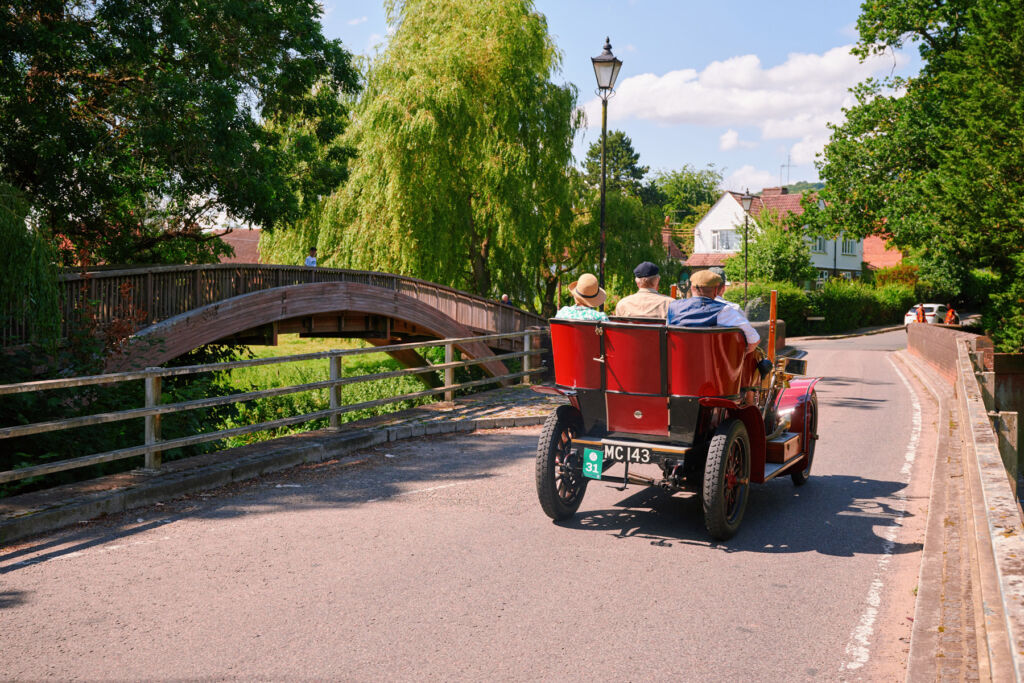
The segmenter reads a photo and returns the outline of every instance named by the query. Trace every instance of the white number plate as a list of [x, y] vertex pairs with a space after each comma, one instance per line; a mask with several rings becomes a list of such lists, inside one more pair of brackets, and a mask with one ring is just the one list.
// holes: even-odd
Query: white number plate
[[651, 462], [651, 448], [609, 444], [604, 444], [604, 454], [605, 458], [621, 462], [627, 462], [644, 464]]

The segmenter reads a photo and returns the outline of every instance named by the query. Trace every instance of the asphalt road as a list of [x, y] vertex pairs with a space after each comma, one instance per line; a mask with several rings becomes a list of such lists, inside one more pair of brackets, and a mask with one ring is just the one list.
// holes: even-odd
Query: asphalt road
[[724, 545], [708, 541], [695, 499], [637, 486], [621, 492], [608, 484], [592, 484], [575, 520], [556, 526], [540, 511], [534, 487], [534, 452], [539, 429], [438, 437], [392, 444], [358, 467], [311, 466], [0, 549], [0, 679], [113, 679], [590, 680], [902, 680], [920, 552], [930, 465], [925, 454], [907, 450], [919, 442], [911, 393], [887, 353], [905, 344], [903, 331], [854, 339], [808, 341], [810, 372], [825, 376], [819, 387], [821, 437], [810, 483], [798, 490], [787, 478], [754, 488], [741, 532]]

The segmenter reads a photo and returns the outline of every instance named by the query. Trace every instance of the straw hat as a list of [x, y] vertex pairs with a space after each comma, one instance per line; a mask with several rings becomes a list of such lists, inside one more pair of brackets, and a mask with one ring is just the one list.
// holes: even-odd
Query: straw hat
[[580, 276], [578, 280], [569, 285], [569, 290], [578, 304], [590, 307], [597, 307], [603, 304], [607, 296], [605, 290], [599, 287], [597, 278], [592, 274], [587, 273]]

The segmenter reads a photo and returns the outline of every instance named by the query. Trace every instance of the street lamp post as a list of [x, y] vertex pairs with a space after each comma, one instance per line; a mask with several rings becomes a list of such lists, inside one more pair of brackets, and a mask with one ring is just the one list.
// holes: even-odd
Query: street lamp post
[[741, 203], [744, 210], [744, 303], [745, 307], [748, 300], [748, 261], [749, 256], [748, 251], [748, 235], [749, 213], [754, 197], [750, 195], [748, 188], [745, 193], [741, 196]]
[[607, 103], [609, 98], [614, 92], [613, 88], [619, 72], [622, 62], [611, 53], [610, 37], [606, 37], [606, 42], [600, 55], [592, 58], [592, 62], [597, 82], [597, 93], [602, 101], [601, 171], [600, 198], [600, 241], [599, 286], [604, 287], [605, 253], [605, 206], [606, 160], [605, 155], [606, 145]]

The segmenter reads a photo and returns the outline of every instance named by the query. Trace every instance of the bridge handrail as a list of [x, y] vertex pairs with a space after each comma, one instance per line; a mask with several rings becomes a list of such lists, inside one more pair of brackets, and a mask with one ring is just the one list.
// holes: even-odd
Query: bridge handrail
[[[532, 367], [531, 358], [544, 352], [536, 347], [535, 339], [548, 332], [544, 328], [521, 332], [475, 337], [454, 338], [361, 349], [346, 349], [261, 359], [254, 359], [172, 368], [150, 368], [146, 370], [5, 385], [0, 385], [0, 395], [123, 382], [142, 379], [145, 383], [146, 403], [144, 407], [0, 428], [0, 440], [139, 418], [145, 419], [145, 444], [12, 470], [0, 471], [0, 483], [15, 481], [145, 454], [147, 468], [154, 469], [160, 466], [163, 451], [329, 417], [331, 428], [338, 429], [338, 416], [344, 413], [443, 393], [449, 402], [454, 398], [454, 390], [520, 378], [526, 383], [531, 375], [544, 372], [544, 368]], [[161, 379], [165, 377], [311, 359], [327, 359], [330, 379], [326, 380], [216, 397], [165, 404], [159, 403]], [[329, 390], [330, 409], [164, 441], [160, 434], [160, 416], [169, 414], [325, 388]], [[445, 363], [349, 377], [341, 376], [341, 359], [347, 356], [429, 347], [445, 346]], [[340, 387], [344, 385], [414, 374], [429, 373], [444, 370], [444, 386], [436, 388], [347, 405], [341, 405]], [[461, 343], [476, 342], [486, 339], [503, 339], [516, 337], [523, 339], [523, 350], [500, 355], [454, 361], [453, 349]], [[455, 384], [454, 369], [493, 361], [523, 358], [523, 371]]]
[[[61, 293], [63, 332], [66, 337], [72, 322], [91, 304], [91, 313], [99, 322], [110, 322], [118, 318], [131, 318], [134, 312], [140, 319], [132, 319], [137, 328], [155, 323], [196, 308], [242, 294], [284, 286], [326, 282], [357, 282], [385, 288], [420, 299], [436, 297], [431, 303], [472, 329], [502, 332], [511, 327], [518, 330], [546, 323], [541, 316], [480, 296], [413, 277], [373, 271], [271, 264], [229, 264], [174, 265], [92, 270], [82, 273], [64, 273], [58, 276]], [[0, 347], [27, 342], [28, 328], [26, 320], [12, 319], [0, 312]], [[485, 322], [493, 323], [494, 327], [487, 328]]]

